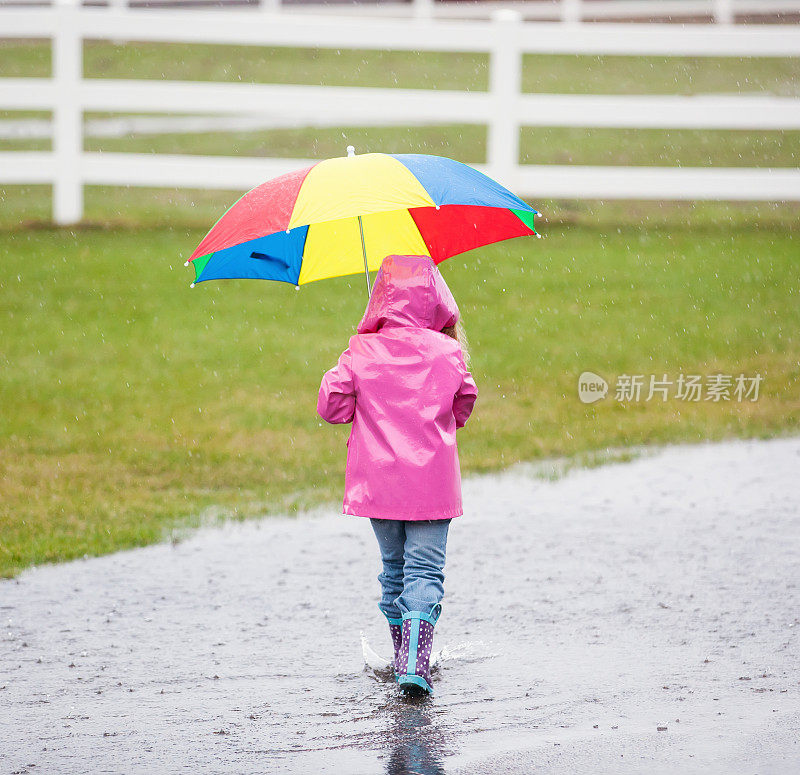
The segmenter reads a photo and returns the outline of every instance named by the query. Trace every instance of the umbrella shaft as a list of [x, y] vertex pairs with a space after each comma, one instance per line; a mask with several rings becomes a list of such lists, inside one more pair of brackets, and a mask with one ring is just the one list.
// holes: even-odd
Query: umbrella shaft
[[362, 250], [364, 261], [368, 298], [371, 294], [370, 283], [368, 265], [362, 221], [362, 218], [359, 214], [358, 219], [361, 240]]

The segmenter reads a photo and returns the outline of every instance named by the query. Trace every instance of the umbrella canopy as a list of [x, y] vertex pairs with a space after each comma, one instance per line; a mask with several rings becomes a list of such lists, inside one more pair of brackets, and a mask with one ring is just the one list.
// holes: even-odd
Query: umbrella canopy
[[227, 278], [247, 278], [277, 280], [299, 285], [317, 280], [379, 269], [384, 256], [392, 254], [429, 255], [437, 264], [448, 257], [491, 243], [515, 237], [535, 234], [534, 217], [538, 212], [495, 181], [463, 163], [429, 154], [369, 154], [329, 159], [269, 181], [246, 193], [221, 217], [189, 258], [195, 269], [195, 282]]

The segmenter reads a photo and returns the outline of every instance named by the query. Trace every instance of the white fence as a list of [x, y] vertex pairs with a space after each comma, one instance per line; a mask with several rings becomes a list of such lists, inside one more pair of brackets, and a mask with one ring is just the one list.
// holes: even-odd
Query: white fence
[[[683, 28], [632, 24], [560, 25], [521, 22], [515, 11], [498, 11], [491, 22], [333, 18], [266, 14], [258, 10], [220, 11], [135, 11], [64, 6], [54, 9], [0, 10], [0, 37], [53, 38], [53, 79], [0, 78], [0, 110], [42, 109], [54, 111], [53, 152], [0, 152], [0, 183], [53, 183], [55, 221], [65, 225], [82, 218], [84, 184], [245, 189], [313, 161], [293, 159], [263, 159], [84, 152], [83, 147], [83, 111], [203, 113], [295, 116], [300, 127], [314, 112], [340, 117], [344, 126], [381, 117], [388, 125], [422, 121], [485, 123], [488, 127], [487, 164], [480, 168], [520, 194], [535, 197], [761, 200], [800, 201], [800, 169], [734, 168], [604, 167], [518, 164], [521, 125], [643, 128], [800, 129], [800, 99], [764, 96], [630, 96], [522, 94], [522, 54], [539, 53], [728, 56], [800, 56], [800, 27], [780, 25], [749, 27], [698, 25]], [[127, 40], [343, 48], [486, 52], [490, 57], [490, 91], [478, 92], [253, 84], [105, 80], [82, 78], [82, 39], [116, 39], [122, 34]]]

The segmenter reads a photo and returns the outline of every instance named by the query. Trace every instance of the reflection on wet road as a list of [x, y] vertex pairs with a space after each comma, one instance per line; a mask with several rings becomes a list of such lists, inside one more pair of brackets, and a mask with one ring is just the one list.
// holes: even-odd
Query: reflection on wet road
[[390, 730], [390, 742], [386, 771], [387, 775], [410, 775], [417, 773], [424, 775], [444, 775], [445, 736], [435, 724], [431, 713], [430, 700], [424, 698], [416, 701], [393, 702], [390, 712], [392, 723]]

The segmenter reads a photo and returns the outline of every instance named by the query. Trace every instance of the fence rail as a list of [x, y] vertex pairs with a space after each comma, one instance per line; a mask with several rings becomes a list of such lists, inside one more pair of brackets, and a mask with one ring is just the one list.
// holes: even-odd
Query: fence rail
[[[515, 179], [519, 190], [531, 196], [577, 199], [608, 199], [618, 197], [629, 199], [676, 200], [696, 199], [738, 201], [800, 201], [800, 175], [793, 169], [564, 166], [558, 165], [522, 165]], [[245, 190], [273, 177], [313, 164], [319, 160], [207, 157], [159, 154], [95, 153], [83, 152], [79, 157], [83, 183], [93, 185], [121, 185], [134, 186]], [[18, 152], [4, 168], [4, 179], [6, 183], [46, 184], [56, 182], [57, 172], [53, 167], [51, 154], [44, 152]], [[475, 164], [476, 169], [492, 175], [492, 170], [486, 165]]]
[[[313, 125], [315, 115], [340, 116], [343, 126], [373, 121], [377, 114], [387, 123], [481, 123], [489, 127], [486, 172], [523, 195], [539, 197], [693, 199], [800, 200], [800, 169], [619, 167], [518, 164], [521, 126], [555, 126], [777, 130], [800, 129], [800, 98], [767, 96], [565, 95], [522, 94], [522, 54], [529, 53], [800, 56], [800, 28], [786, 25], [753, 28], [716, 26], [677, 28], [663, 26], [607, 24], [580, 26], [521, 23], [515, 12], [498, 11], [491, 22], [351, 19], [270, 15], [255, 11], [184, 12], [160, 10], [140, 12], [64, 6], [56, 9], [0, 10], [0, 36], [53, 38], [53, 78], [0, 78], [0, 110], [52, 109], [54, 117], [53, 152], [0, 152], [0, 183], [53, 183], [55, 221], [66, 225], [82, 218], [84, 184], [246, 189], [311, 160], [88, 153], [83, 148], [83, 111], [210, 113], [236, 115], [290, 114], [299, 126]], [[122, 31], [129, 40], [439, 51], [469, 51], [489, 53], [490, 90], [483, 92], [250, 84], [85, 79], [82, 73], [82, 40], [118, 37]]]
[[[511, 0], [503, 3], [503, 7], [515, 10], [526, 20], [576, 22], [584, 20], [603, 21], [624, 19], [629, 21], [656, 19], [665, 20], [708, 19], [723, 24], [733, 23], [739, 17], [779, 17], [783, 15], [800, 13], [800, 0]], [[488, 19], [498, 6], [497, 2], [475, 1], [456, 2], [435, 0], [387, 1], [335, 5], [335, 12], [341, 15], [434, 18]], [[333, 10], [319, 2], [287, 2], [283, 0], [183, 0], [185, 11], [205, 7], [224, 9], [258, 6], [264, 11], [315, 15]], [[177, 0], [81, 0], [88, 5], [105, 5], [117, 8], [135, 7], [147, 9], [174, 6]], [[56, 5], [59, 0], [0, 0], [0, 7]]]
[[[76, 93], [83, 110], [162, 112], [195, 114], [204, 112], [213, 104], [215, 113], [231, 115], [275, 115], [275, 105], [284, 113], [289, 112], [299, 122], [313, 123], [320, 114], [326, 115], [326, 123], [374, 123], [376, 114], [388, 123], [401, 124], [413, 114], [415, 124], [458, 123], [489, 123], [493, 116], [494, 102], [489, 92], [305, 86], [300, 85], [130, 81], [93, 79], [82, 81]], [[520, 125], [573, 127], [762, 130], [800, 130], [800, 99], [768, 96], [676, 96], [523, 94], [517, 98], [511, 115]], [[57, 84], [47, 79], [0, 79], [0, 103], [8, 110], [47, 110], [57, 101]]]
[[[613, 23], [574, 26], [532, 22], [519, 23], [516, 11], [496, 11], [492, 21], [395, 19], [263, 14], [253, 9], [225, 10], [196, 10], [189, 14], [177, 10], [150, 9], [145, 13], [131, 10], [62, 8], [0, 9], [0, 38], [25, 37], [29, 38], [54, 37], [59, 29], [59, 15], [70, 14], [69, 32], [83, 38], [124, 39], [140, 41], [394, 50], [489, 53], [501, 45], [511, 45], [515, 52], [529, 54], [800, 57], [800, 25], [715, 26], [711, 25], [672, 26], [655, 24]], [[501, 32], [502, 24], [511, 29]]]

